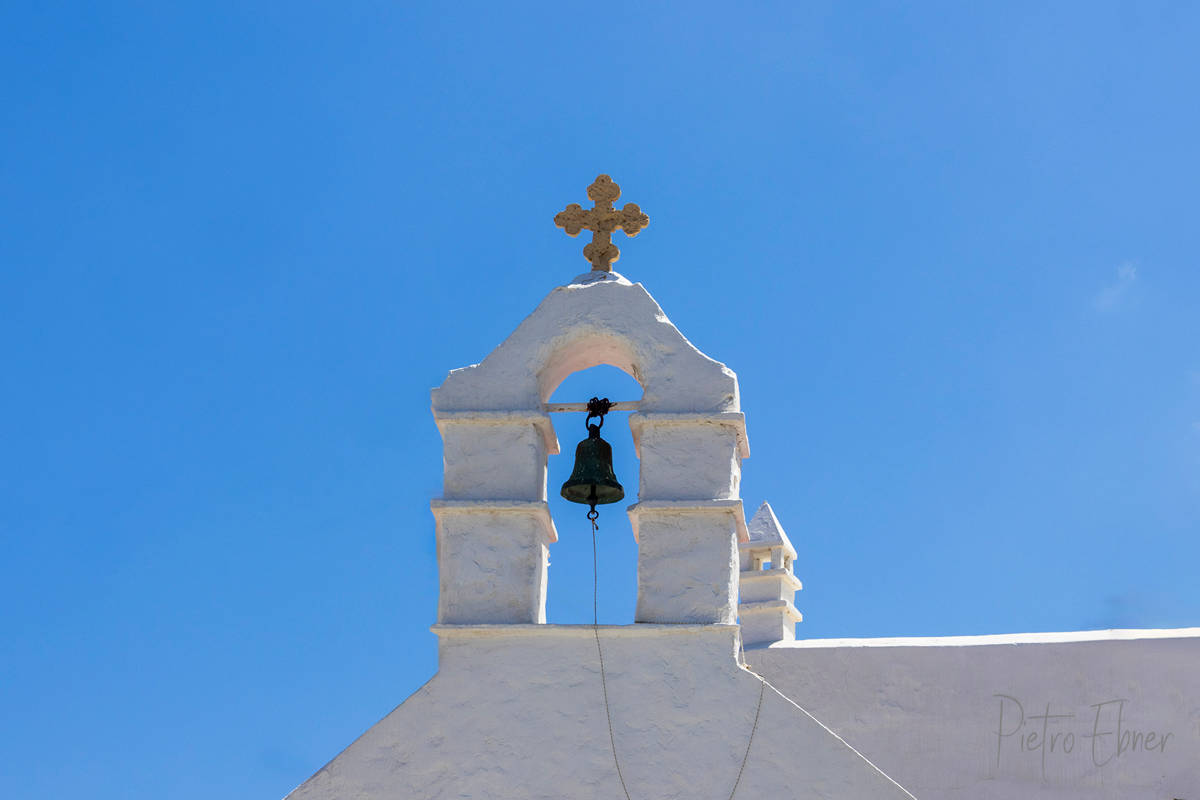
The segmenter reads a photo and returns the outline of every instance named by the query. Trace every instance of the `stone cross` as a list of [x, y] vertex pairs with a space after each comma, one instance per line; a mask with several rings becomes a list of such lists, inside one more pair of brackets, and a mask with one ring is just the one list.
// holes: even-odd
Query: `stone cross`
[[570, 204], [554, 218], [555, 225], [574, 238], [584, 229], [594, 232], [592, 242], [584, 247], [583, 254], [591, 264], [593, 270], [611, 272], [611, 264], [619, 259], [619, 249], [611, 242], [611, 235], [616, 230], [623, 230], [629, 238], [635, 236], [648, 225], [648, 217], [637, 204], [628, 203], [618, 210], [612, 205], [621, 195], [620, 187], [607, 174], [600, 174], [587, 190], [587, 197], [595, 203], [593, 209], [584, 209], [578, 204]]

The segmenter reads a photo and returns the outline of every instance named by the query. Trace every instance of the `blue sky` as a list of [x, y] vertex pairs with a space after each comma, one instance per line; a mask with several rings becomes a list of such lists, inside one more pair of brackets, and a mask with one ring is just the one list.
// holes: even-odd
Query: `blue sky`
[[[1200, 625], [1200, 273], [1197, 269], [1200, 11], [1186, 3], [789, 3], [527, 4], [110, 3], [97, 5], [8, 2], [0, 12], [0, 343], [0, 536], [2, 797], [279, 798], [434, 674], [437, 577], [429, 500], [440, 492], [440, 445], [427, 394], [451, 369], [481, 360], [555, 286], [586, 270], [580, 247], [550, 221], [600, 172], [610, 172], [652, 221], [635, 241], [618, 236], [621, 273], [644, 284], [694, 344], [738, 372], [753, 454], [744, 467], [747, 506], [769, 499], [797, 547], [803, 637], [925, 635]], [[553, 506], [561, 539], [551, 553], [550, 620], [590, 622], [590, 541], [579, 509]], [[602, 621], [631, 621], [636, 554], [624, 514], [605, 510], [600, 555]], [[571, 377], [556, 398], [630, 397], [637, 384], [610, 368]], [[638, 483], [625, 419], [609, 423], [621, 479]], [[553, 488], [565, 478], [581, 421], [557, 419], [565, 454], [550, 463]]]

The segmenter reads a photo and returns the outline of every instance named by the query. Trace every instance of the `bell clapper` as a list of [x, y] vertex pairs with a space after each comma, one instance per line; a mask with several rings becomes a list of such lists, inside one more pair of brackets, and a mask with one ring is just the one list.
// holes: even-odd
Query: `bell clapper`
[[588, 497], [590, 509], [586, 516], [591, 523], [594, 531], [598, 528], [596, 521], [599, 515], [596, 509], [597, 500], [597, 496], [594, 485]]

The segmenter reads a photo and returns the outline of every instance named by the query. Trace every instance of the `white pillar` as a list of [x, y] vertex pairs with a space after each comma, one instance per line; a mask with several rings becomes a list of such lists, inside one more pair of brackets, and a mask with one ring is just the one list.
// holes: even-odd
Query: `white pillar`
[[735, 623], [737, 612], [737, 543], [747, 537], [739, 493], [742, 458], [748, 455], [743, 415], [737, 412], [711, 413], [636, 413], [629, 418], [641, 465], [639, 502], [629, 512], [638, 547], [638, 595], [635, 621], [657, 623]]
[[431, 503], [436, 523], [440, 589], [438, 619], [441, 624], [512, 624], [545, 622], [548, 545], [558, 539], [546, 502], [546, 456], [559, 450], [548, 415], [540, 412], [456, 412], [434, 414], [444, 442], [444, 497]]

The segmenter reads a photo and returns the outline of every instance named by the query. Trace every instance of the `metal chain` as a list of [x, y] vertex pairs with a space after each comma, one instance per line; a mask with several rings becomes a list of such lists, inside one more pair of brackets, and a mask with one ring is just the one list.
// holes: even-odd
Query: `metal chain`
[[740, 768], [729, 797], [729, 800], [733, 800], [741, 779], [748, 760], [754, 736], [756, 732], [761, 711], [766, 682], [760, 676], [760, 693], [754, 720], [743, 759]]
[[598, 563], [596, 539], [597, 526], [596, 518], [592, 515], [596, 513], [594, 508], [588, 515], [592, 528], [593, 558], [594, 588], [593, 595], [594, 616], [593, 628], [598, 654], [603, 695], [611, 747], [616, 771], [623, 791], [627, 800], [632, 800], [624, 779], [617, 754], [615, 742], [615, 735], [612, 723], [603, 656], [598, 629]]
[[[593, 506], [587, 517], [591, 523], [592, 529], [593, 559], [593, 630], [597, 649], [603, 696], [611, 748], [615, 768], [626, 800], [632, 800], [623, 775], [616, 748], [615, 737], [607, 688], [606, 673], [598, 628], [598, 563], [596, 534], [598, 529], [597, 520], [598, 514]], [[764, 697], [766, 682], [761, 676], [756, 675], [760, 681], [760, 691], [755, 715], [745, 752], [728, 800], [733, 800], [743, 775], [750, 753], [753, 741], [758, 725]], [[739, 648], [741, 643], [739, 635]]]

